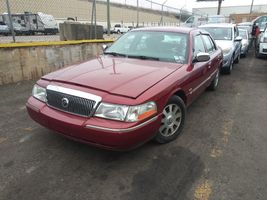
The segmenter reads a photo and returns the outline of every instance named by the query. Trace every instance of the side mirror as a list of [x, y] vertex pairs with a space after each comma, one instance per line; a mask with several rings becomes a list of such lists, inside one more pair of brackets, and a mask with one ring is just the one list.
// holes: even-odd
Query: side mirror
[[238, 42], [242, 41], [242, 37], [238, 36], [235, 38], [236, 43], [237, 42]]
[[104, 45], [106, 44], [102, 45], [102, 47], [103, 53], [108, 47], [108, 45]]
[[210, 56], [209, 53], [205, 53], [202, 52], [198, 53], [195, 60], [197, 61], [195, 62], [206, 62], [210, 60]]

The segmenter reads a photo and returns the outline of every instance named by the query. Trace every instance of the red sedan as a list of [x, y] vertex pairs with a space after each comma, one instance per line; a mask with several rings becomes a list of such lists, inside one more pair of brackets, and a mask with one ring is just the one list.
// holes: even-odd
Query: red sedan
[[181, 132], [184, 126], [186, 114], [186, 108], [208, 87], [213, 90], [218, 86], [219, 74], [223, 59], [222, 53], [208, 33], [196, 29], [172, 27], [174, 28], [159, 27], [157, 28], [145, 28], [132, 30], [118, 39], [114, 44], [105, 50], [103, 55], [83, 63], [62, 69], [44, 76], [37, 82], [27, 103], [27, 110], [32, 119], [44, 126], [72, 139], [103, 148], [118, 150], [128, 150], [136, 147], [152, 139], [160, 143], [166, 143], [175, 139]]

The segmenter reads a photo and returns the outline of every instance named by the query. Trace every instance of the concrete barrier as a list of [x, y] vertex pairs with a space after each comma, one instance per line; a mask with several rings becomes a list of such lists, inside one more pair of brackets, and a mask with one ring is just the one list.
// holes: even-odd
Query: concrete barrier
[[0, 85], [19, 82], [25, 80], [35, 80], [48, 73], [67, 66], [87, 60], [94, 57], [102, 52], [102, 45], [105, 44], [104, 41], [97, 43], [91, 42], [78, 44], [66, 45], [52, 45], [42, 46], [22, 47], [0, 48]]
[[[73, 40], [77, 40], [96, 39], [103, 39], [103, 26], [98, 25], [95, 27], [94, 25], [86, 24], [82, 24], [78, 22], [64, 22], [59, 25], [60, 33], [60, 40], [62, 41]], [[95, 29], [96, 27], [96, 31]]]

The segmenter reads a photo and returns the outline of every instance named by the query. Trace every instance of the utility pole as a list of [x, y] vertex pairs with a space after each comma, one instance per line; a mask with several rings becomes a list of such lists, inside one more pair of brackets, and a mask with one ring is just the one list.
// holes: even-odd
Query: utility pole
[[109, 37], [110, 35], [110, 31], [111, 27], [110, 20], [110, 0], [107, 0], [107, 32]]
[[250, 9], [250, 14], [252, 14], [253, 8], [254, 0], [252, 0], [252, 1]]
[[222, 0], [218, 0], [218, 6], [217, 15], [220, 15], [221, 9]]
[[139, 27], [139, 0], [137, 0], [137, 22], [136, 27]]
[[6, 0], [7, 9], [8, 11], [8, 15], [10, 26], [11, 31], [14, 44], [16, 42], [15, 38], [15, 34], [13, 26], [13, 21], [11, 15], [10, 7], [9, 2], [9, 0]]
[[252, 0], [252, 1], [250, 9], [250, 20], [252, 20], [252, 15], [251, 17], [253, 10], [253, 8], [254, 0]]

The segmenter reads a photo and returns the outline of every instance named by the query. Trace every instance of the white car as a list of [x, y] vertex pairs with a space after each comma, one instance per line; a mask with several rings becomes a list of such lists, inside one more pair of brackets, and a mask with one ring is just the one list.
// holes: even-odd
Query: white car
[[262, 33], [260, 35], [257, 43], [256, 50], [255, 54], [257, 58], [258, 58], [264, 55], [267, 55], [267, 26]]

